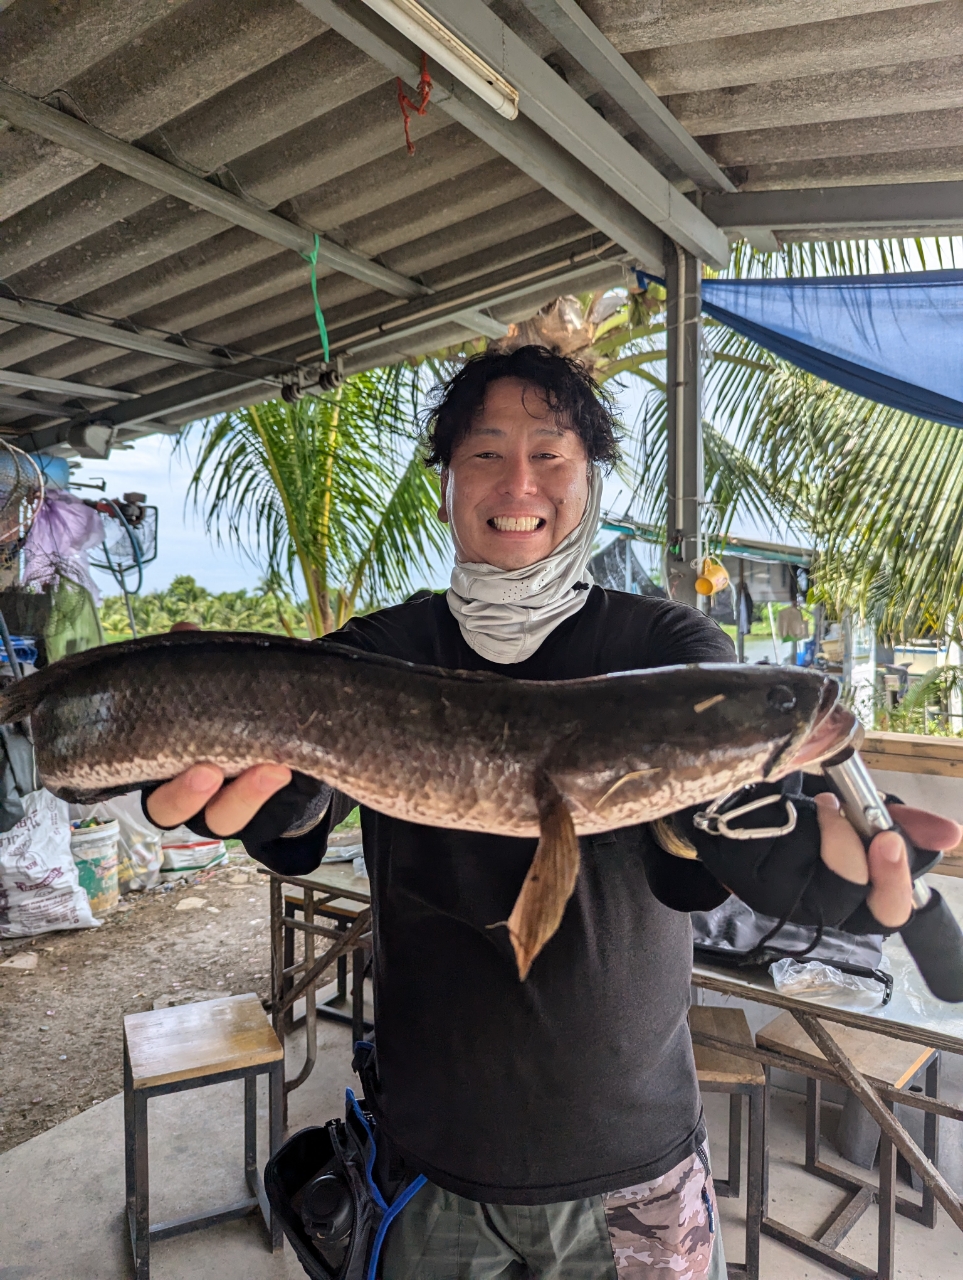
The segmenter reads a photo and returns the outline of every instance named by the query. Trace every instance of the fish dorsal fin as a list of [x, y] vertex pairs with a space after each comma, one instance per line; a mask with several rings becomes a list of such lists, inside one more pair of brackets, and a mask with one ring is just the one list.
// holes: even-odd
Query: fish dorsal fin
[[524, 982], [535, 958], [559, 928], [565, 908], [574, 889], [580, 865], [579, 845], [571, 815], [559, 791], [548, 775], [543, 773], [536, 780], [536, 791], [540, 822], [540, 838], [531, 864], [507, 923], [520, 977]]

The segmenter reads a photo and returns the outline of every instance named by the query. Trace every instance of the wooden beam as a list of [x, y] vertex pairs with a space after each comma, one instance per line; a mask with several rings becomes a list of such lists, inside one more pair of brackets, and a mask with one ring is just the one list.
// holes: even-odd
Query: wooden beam
[[963, 778], [963, 739], [934, 737], [925, 735], [896, 733], [866, 730], [861, 755], [870, 769], [956, 778]]

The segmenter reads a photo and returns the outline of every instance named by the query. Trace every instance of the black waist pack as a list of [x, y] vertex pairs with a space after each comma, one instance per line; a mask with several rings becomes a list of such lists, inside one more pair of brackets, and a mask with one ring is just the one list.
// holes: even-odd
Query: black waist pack
[[883, 1006], [889, 1002], [893, 988], [892, 975], [879, 968], [882, 955], [882, 936], [871, 934], [856, 935], [828, 927], [818, 930], [810, 926], [786, 923], [780, 927], [777, 919], [756, 913], [734, 895], [712, 911], [691, 913], [694, 957], [714, 964], [739, 968], [755, 966], [766, 967], [774, 961], [784, 958], [821, 961], [849, 974], [873, 979], [883, 986]]
[[266, 1164], [264, 1175], [265, 1190], [273, 1213], [277, 1213], [285, 1233], [305, 1272], [314, 1280], [375, 1280], [381, 1249], [390, 1223], [427, 1181], [422, 1174], [412, 1179], [403, 1172], [389, 1184], [375, 1174], [376, 1164], [388, 1168], [382, 1152], [380, 1160], [376, 1141], [377, 1123], [369, 1108], [348, 1088], [344, 1121], [335, 1118], [323, 1126], [308, 1127], [293, 1135]]

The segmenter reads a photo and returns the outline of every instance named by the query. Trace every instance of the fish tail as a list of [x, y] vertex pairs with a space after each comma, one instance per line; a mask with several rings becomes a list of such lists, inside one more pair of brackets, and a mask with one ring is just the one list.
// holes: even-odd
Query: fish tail
[[558, 930], [567, 904], [574, 890], [580, 864], [579, 846], [571, 815], [562, 796], [549, 776], [543, 772], [535, 779], [540, 821], [540, 838], [534, 857], [507, 923], [520, 978], [524, 982], [537, 955]]

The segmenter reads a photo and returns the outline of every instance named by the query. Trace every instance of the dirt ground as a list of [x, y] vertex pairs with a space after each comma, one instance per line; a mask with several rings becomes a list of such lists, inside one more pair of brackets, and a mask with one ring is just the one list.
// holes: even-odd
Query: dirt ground
[[[189, 1000], [254, 991], [266, 1002], [270, 975], [268, 882], [242, 850], [231, 854], [228, 864], [194, 879], [127, 896], [100, 928], [50, 933], [31, 939], [3, 939], [0, 948], [0, 1151], [6, 1150], [122, 1089], [122, 1017], [126, 1014]], [[36, 956], [36, 967], [22, 969], [3, 964], [13, 957]], [[204, 901], [183, 909], [190, 898]]]

